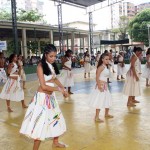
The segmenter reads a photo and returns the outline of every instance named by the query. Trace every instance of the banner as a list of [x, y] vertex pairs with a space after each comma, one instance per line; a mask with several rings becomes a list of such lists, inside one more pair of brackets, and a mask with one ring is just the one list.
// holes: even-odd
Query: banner
[[0, 51], [5, 50], [7, 50], [7, 42], [5, 41], [0, 41]]

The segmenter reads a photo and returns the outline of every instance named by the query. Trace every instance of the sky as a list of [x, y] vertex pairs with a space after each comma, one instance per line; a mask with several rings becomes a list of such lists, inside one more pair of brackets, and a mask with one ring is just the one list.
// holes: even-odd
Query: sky
[[[89, 21], [88, 16], [85, 9], [83, 9], [67, 5], [63, 4], [62, 7], [63, 14], [62, 12], [63, 23], [66, 23], [76, 21], [82, 21], [87, 22]], [[107, 7], [100, 10], [93, 12], [93, 21], [96, 25], [97, 23], [96, 30], [100, 30], [109, 29], [110, 27], [111, 21], [111, 17], [110, 12], [111, 14], [110, 7]], [[44, 0], [46, 1], [44, 7], [45, 13], [45, 19], [49, 24], [56, 25], [58, 24], [57, 10], [57, 6], [55, 6], [54, 2], [53, 2], [49, 0]], [[150, 2], [150, 0], [124, 0], [135, 4], [136, 5], [147, 2]], [[93, 8], [92, 6], [91, 9]]]

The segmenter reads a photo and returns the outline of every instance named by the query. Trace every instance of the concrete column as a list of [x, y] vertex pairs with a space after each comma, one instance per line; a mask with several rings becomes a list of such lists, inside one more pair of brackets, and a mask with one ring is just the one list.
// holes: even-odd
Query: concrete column
[[22, 45], [23, 51], [23, 55], [26, 60], [27, 57], [27, 44], [26, 33], [26, 29], [24, 27], [22, 30]]
[[85, 38], [84, 37], [82, 38], [83, 42], [83, 53], [85, 50]]
[[54, 44], [53, 31], [52, 29], [49, 33], [49, 37], [51, 45], [52, 44]]
[[73, 31], [71, 34], [71, 49], [74, 53], [74, 41], [75, 35]]

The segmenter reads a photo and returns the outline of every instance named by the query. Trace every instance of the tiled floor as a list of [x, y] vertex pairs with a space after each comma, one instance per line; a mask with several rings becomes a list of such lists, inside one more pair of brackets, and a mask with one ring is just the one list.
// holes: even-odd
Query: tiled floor
[[[95, 110], [87, 106], [86, 101], [89, 95], [94, 87], [95, 82], [94, 80], [95, 76], [95, 72], [93, 69], [90, 79], [84, 79], [83, 76], [82, 69], [79, 71], [75, 70], [75, 79], [76, 83], [74, 89], [73, 87], [74, 94], [69, 97], [68, 99], [64, 100], [62, 96], [57, 92], [57, 98], [66, 121], [67, 127], [67, 133], [59, 139], [64, 142], [70, 146], [66, 150], [150, 150], [150, 88], [146, 88], [144, 78], [141, 81], [142, 96], [137, 98], [141, 103], [134, 108], [130, 108], [126, 107], [127, 97], [123, 96], [121, 92], [122, 91], [123, 81], [117, 81], [114, 79], [110, 85], [110, 90], [112, 94], [113, 100], [113, 105], [111, 109], [111, 114], [113, 114], [115, 118], [105, 120], [103, 116], [105, 112], [101, 111], [101, 117], [106, 121], [103, 123], [95, 123], [93, 119], [94, 118]], [[20, 136], [19, 134], [19, 130], [26, 110], [23, 110], [20, 103], [11, 102], [14, 112], [9, 114], [6, 110], [5, 101], [0, 100], [0, 150], [32, 150], [33, 143], [29, 140]], [[33, 96], [39, 84], [37, 80], [27, 82], [25, 93], [25, 98], [27, 104]], [[51, 141], [46, 141], [41, 144], [40, 150], [52, 150], [51, 143], [53, 142]]]

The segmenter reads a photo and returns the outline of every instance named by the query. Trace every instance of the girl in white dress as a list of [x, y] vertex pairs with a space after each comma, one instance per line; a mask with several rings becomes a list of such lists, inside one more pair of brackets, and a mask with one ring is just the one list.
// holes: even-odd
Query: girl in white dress
[[[41, 141], [44, 141], [46, 139], [53, 138], [53, 146], [56, 147], [64, 148], [66, 144], [63, 144], [59, 143], [58, 139], [60, 135], [64, 134], [66, 130], [66, 126], [65, 121], [56, 99], [54, 91], [59, 91], [65, 96], [67, 96], [67, 92], [65, 90], [63, 86], [56, 77], [55, 70], [52, 65], [56, 59], [56, 57], [57, 51], [55, 46], [51, 44], [50, 44], [45, 47], [45, 48], [42, 60], [41, 61], [38, 65], [37, 68], [37, 73], [40, 85], [32, 100], [28, 108], [20, 130], [20, 133], [32, 139], [34, 139], [34, 143], [33, 150], [38, 150], [40, 145]], [[58, 85], [56, 86], [53, 85]]]
[[84, 57], [84, 70], [85, 68], [84, 74], [84, 78], [86, 78], [86, 73], [88, 73], [88, 77], [90, 77], [91, 66], [90, 61], [90, 56], [88, 51], [86, 51]]
[[10, 101], [22, 102], [22, 106], [23, 108], [27, 108], [27, 107], [24, 102], [24, 92], [22, 88], [21, 89], [20, 80], [20, 68], [21, 70], [20, 66], [18, 66], [16, 62], [17, 62], [17, 55], [15, 54], [11, 54], [9, 58], [9, 63], [7, 71], [8, 77], [8, 78], [4, 86], [0, 95], [0, 98], [6, 100], [8, 112], [13, 112], [10, 106]]
[[67, 50], [65, 55], [62, 59], [61, 62], [62, 60], [62, 69], [59, 79], [62, 84], [65, 88], [68, 88], [68, 92], [69, 94], [73, 94], [71, 91], [71, 87], [74, 86], [74, 79], [71, 64], [72, 66], [72, 53], [74, 53], [70, 50]]
[[97, 68], [96, 75], [96, 86], [94, 90], [90, 96], [88, 101], [88, 105], [91, 107], [94, 107], [96, 110], [95, 121], [98, 122], [102, 122], [104, 121], [99, 118], [99, 114], [101, 109], [105, 109], [105, 117], [108, 118], [113, 118], [113, 116], [109, 114], [109, 109], [112, 104], [112, 100], [111, 95], [108, 88], [107, 79], [109, 76], [109, 71], [108, 67], [109, 61], [109, 55], [104, 53], [104, 54], [101, 55]]
[[123, 75], [125, 74], [125, 68], [124, 57], [124, 53], [122, 52], [120, 52], [117, 58], [118, 62], [117, 67], [117, 80], [120, 80], [119, 76], [121, 76], [121, 79], [124, 79]]
[[145, 69], [143, 71], [142, 77], [146, 78], [146, 86], [150, 86], [149, 82], [150, 76], [150, 48], [148, 48], [146, 55], [146, 62]]
[[139, 82], [140, 76], [140, 70], [139, 65], [140, 67], [140, 62], [139, 58], [141, 57], [142, 53], [142, 49], [139, 47], [135, 47], [134, 50], [134, 52], [132, 56], [131, 55], [130, 64], [130, 68], [128, 72], [127, 71], [126, 79], [123, 90], [123, 94], [128, 96], [128, 99], [127, 106], [132, 107], [136, 106], [135, 103], [139, 103], [139, 101], [135, 100], [135, 96], [139, 96], [141, 95], [140, 84], [140, 80]]
[[18, 58], [18, 64], [21, 68], [20, 74], [22, 82], [23, 82], [23, 89], [25, 89], [26, 76], [25, 73], [23, 66], [22, 57], [22, 55], [19, 55]]

